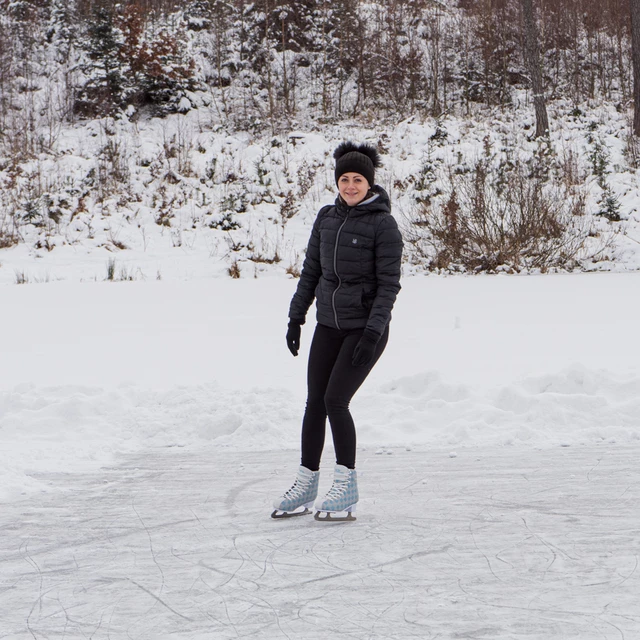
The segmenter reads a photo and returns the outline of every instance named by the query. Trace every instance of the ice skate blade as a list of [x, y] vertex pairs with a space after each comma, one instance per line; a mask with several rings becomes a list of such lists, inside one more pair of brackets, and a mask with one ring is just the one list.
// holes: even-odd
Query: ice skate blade
[[354, 516], [352, 511], [342, 511], [338, 512], [322, 511], [316, 511], [314, 515], [314, 520], [322, 522], [344, 522], [355, 521], [356, 517]]
[[297, 511], [289, 512], [275, 509], [271, 515], [271, 518], [276, 519], [282, 519], [296, 517], [310, 514], [312, 513], [309, 509], [305, 507], [303, 511]]

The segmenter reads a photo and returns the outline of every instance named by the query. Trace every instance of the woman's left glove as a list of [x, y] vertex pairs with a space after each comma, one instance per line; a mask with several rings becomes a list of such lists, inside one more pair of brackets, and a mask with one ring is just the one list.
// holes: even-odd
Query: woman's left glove
[[378, 342], [380, 337], [374, 332], [366, 329], [356, 346], [353, 353], [352, 364], [357, 367], [370, 365], [373, 360]]
[[301, 326], [298, 322], [290, 321], [288, 325], [288, 330], [286, 335], [286, 339], [287, 345], [290, 351], [294, 356], [298, 356], [298, 351], [300, 347], [301, 330]]

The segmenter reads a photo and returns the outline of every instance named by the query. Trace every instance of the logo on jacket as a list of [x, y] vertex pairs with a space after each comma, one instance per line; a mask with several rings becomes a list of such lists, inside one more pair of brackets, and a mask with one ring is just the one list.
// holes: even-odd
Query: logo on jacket
[[357, 238], [353, 238], [352, 240], [352, 244], [356, 245], [358, 242]]

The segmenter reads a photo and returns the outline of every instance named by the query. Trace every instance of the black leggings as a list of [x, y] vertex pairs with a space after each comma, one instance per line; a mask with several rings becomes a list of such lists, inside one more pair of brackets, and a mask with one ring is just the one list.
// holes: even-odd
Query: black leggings
[[356, 437], [355, 426], [349, 410], [350, 401], [366, 378], [386, 347], [389, 331], [387, 327], [377, 346], [374, 358], [369, 366], [354, 367], [352, 363], [353, 352], [363, 333], [363, 329], [349, 330], [340, 330], [317, 324], [311, 346], [308, 365], [308, 394], [302, 429], [302, 453], [301, 464], [311, 470], [318, 471], [325, 440], [326, 417], [328, 416], [331, 427], [336, 457], [336, 463], [351, 468], [355, 468], [356, 446]]

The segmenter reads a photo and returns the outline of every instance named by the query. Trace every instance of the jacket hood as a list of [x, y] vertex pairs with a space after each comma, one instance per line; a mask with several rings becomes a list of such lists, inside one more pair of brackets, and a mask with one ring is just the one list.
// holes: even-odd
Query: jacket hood
[[370, 189], [370, 194], [361, 202], [353, 207], [349, 207], [339, 194], [335, 201], [336, 210], [340, 214], [345, 216], [348, 210], [351, 216], [362, 215], [366, 213], [391, 213], [391, 205], [389, 196], [385, 189], [379, 185], [375, 185]]

